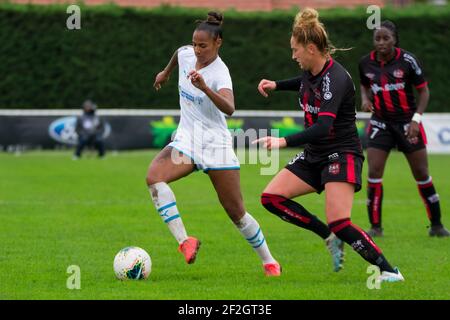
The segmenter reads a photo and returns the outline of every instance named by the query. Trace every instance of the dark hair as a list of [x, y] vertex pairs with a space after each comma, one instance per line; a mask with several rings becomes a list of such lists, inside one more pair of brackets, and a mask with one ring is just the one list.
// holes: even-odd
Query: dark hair
[[97, 108], [97, 106], [92, 100], [88, 99], [83, 102], [82, 107], [84, 109], [89, 108], [87, 109], [96, 110]]
[[382, 20], [380, 27], [383, 27], [391, 31], [394, 36], [395, 40], [395, 44], [394, 44], [397, 48], [399, 45], [399, 37], [396, 25], [391, 21], [389, 20], [384, 20], [383, 22]]
[[196, 23], [199, 23], [198, 24], [195, 30], [198, 31], [205, 31], [211, 34], [214, 40], [218, 38], [218, 37], [222, 39], [223, 38], [222, 33], [222, 28], [221, 26], [223, 22], [223, 16], [221, 13], [215, 12], [208, 12], [207, 19], [205, 20], [197, 20]]

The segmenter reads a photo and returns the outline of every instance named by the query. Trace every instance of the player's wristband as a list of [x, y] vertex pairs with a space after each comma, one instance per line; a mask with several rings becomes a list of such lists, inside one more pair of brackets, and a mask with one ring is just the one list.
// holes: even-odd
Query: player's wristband
[[419, 113], [415, 113], [412, 118], [412, 121], [414, 121], [419, 124], [420, 124], [422, 120], [422, 115]]

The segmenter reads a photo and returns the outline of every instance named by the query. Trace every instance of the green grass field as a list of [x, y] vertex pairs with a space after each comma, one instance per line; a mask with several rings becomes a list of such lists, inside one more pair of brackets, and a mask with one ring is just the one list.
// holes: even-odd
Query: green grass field
[[[269, 213], [260, 205], [259, 195], [272, 176], [259, 176], [259, 165], [243, 165], [241, 172], [242, 188], [247, 209], [259, 221], [273, 254], [283, 266], [283, 273], [281, 278], [265, 278], [258, 258], [228, 218], [219, 203], [207, 175], [199, 172], [172, 184], [180, 211], [189, 234], [196, 236], [202, 240], [202, 247], [194, 265], [186, 265], [182, 256], [177, 251], [177, 244], [153, 207], [145, 183], [147, 166], [157, 151], [124, 152], [98, 160], [93, 156], [76, 161], [71, 161], [71, 152], [30, 152], [19, 155], [0, 153], [0, 299], [276, 299], [450, 299], [450, 239], [437, 239], [428, 237], [426, 212], [403, 154], [393, 153], [389, 159], [384, 180], [384, 219], [385, 237], [376, 241], [392, 264], [399, 266], [406, 279], [404, 283], [383, 284], [380, 290], [369, 290], [366, 285], [368, 264], [347, 246], [346, 267], [339, 273], [332, 272], [331, 259], [322, 240], [310, 232], [286, 223]], [[130, 245], [139, 246], [147, 250], [152, 258], [153, 268], [149, 280], [121, 282], [115, 279], [112, 265], [115, 254], [122, 248]], [[440, 196], [444, 224], [450, 228], [450, 156], [434, 155], [429, 157], [431, 173]], [[365, 203], [365, 180], [363, 190], [356, 195], [352, 220], [366, 230], [368, 225]], [[324, 219], [324, 195], [313, 194], [302, 198], [301, 203], [312, 212]], [[65, 286], [69, 275], [66, 268], [71, 265], [78, 265], [81, 271], [81, 290], [70, 290]], [[296, 151], [288, 150], [281, 153], [281, 167], [293, 156]]]

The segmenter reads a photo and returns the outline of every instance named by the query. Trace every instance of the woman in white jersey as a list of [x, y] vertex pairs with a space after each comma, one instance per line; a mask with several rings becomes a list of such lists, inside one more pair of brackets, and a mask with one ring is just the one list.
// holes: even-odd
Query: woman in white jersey
[[235, 110], [231, 78], [227, 67], [217, 53], [222, 45], [222, 31], [221, 26], [223, 18], [220, 13], [209, 12], [207, 20], [199, 22], [193, 34], [192, 46], [184, 46], [177, 49], [166, 68], [157, 75], [154, 84], [154, 89], [159, 90], [169, 77], [175, 67], [179, 65], [179, 93], [181, 112], [180, 122], [174, 140], [155, 157], [149, 167], [146, 179], [152, 199], [158, 212], [179, 244], [178, 250], [183, 254], [188, 265], [194, 262], [201, 242], [194, 237], [188, 236], [180, 216], [174, 194], [168, 184], [188, 175], [198, 168], [208, 174], [223, 207], [241, 233], [262, 259], [266, 276], [280, 276], [281, 267], [271, 254], [258, 223], [244, 208], [240, 187], [239, 162], [232, 148], [232, 138], [227, 128], [224, 114], [231, 116]]

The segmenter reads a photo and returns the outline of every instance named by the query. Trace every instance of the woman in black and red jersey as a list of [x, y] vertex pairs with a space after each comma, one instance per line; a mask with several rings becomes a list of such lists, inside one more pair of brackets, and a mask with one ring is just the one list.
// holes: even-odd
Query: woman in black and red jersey
[[[398, 47], [399, 40], [396, 26], [390, 21], [384, 21], [374, 32], [373, 40], [375, 49], [360, 60], [359, 67], [361, 86], [362, 110], [373, 112], [368, 129], [368, 144], [367, 155], [369, 166], [368, 178], [367, 201], [368, 211], [371, 228], [368, 232], [371, 236], [383, 236], [381, 220], [383, 192], [382, 179], [385, 166], [390, 150], [395, 147], [405, 154], [426, 208], [431, 225], [429, 236], [445, 237], [450, 235], [449, 231], [445, 229], [441, 222], [441, 215], [438, 195], [434, 187], [428, 168], [425, 134], [421, 122], [422, 115], [427, 106], [429, 98], [429, 91], [422, 67], [414, 55]], [[418, 91], [418, 101], [415, 101], [413, 86]]]
[[[355, 123], [355, 88], [352, 80], [347, 71], [329, 55], [334, 51], [323, 25], [319, 22], [317, 10], [307, 8], [296, 15], [291, 38], [292, 57], [304, 71], [302, 75], [292, 79], [280, 81], [261, 80], [257, 88], [263, 96], [267, 97], [269, 91], [291, 90], [299, 92], [300, 107], [305, 111], [305, 131], [282, 138], [266, 137], [255, 140], [269, 149], [290, 146], [306, 145], [304, 151], [292, 159], [287, 166], [275, 176], [262, 193], [261, 200], [264, 207], [284, 220], [312, 231], [324, 239], [333, 257], [334, 270], [338, 271], [343, 265], [343, 242], [347, 243], [368, 262], [379, 267], [381, 271], [378, 281], [400, 281], [404, 280], [397, 268], [392, 268], [378, 247], [366, 233], [351, 222], [350, 217], [355, 192], [361, 190], [361, 171], [364, 158]], [[290, 199], [314, 192], [321, 193], [324, 189], [326, 194], [326, 211], [327, 225], [298, 203]]]

